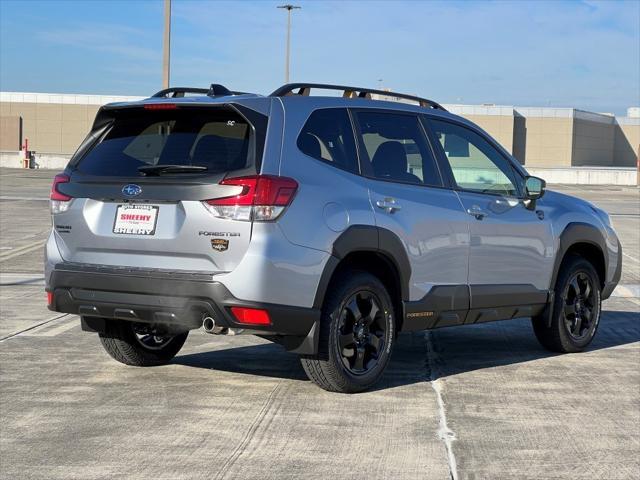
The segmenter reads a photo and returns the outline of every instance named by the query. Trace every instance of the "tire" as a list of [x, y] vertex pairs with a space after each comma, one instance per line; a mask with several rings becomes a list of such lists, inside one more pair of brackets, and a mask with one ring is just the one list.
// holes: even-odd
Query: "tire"
[[395, 340], [395, 318], [393, 304], [389, 295], [381, 281], [376, 277], [366, 272], [350, 270], [340, 274], [328, 291], [321, 314], [318, 351], [317, 355], [301, 357], [301, 363], [309, 379], [325, 390], [334, 392], [351, 393], [363, 391], [374, 385], [381, 377], [387, 365]]
[[125, 321], [114, 321], [110, 320], [107, 323], [105, 332], [99, 333], [100, 340], [104, 348], [111, 357], [121, 363], [132, 366], [138, 366], [142, 367], [163, 365], [169, 363], [174, 356], [180, 351], [188, 336], [188, 331], [177, 335], [160, 337], [152, 335], [146, 325]]
[[590, 344], [594, 337], [599, 324], [601, 311], [601, 287], [599, 277], [593, 265], [581, 256], [571, 255], [563, 261], [559, 271], [557, 280], [554, 290], [555, 294], [550, 322], [545, 314], [532, 318], [532, 323], [535, 334], [540, 343], [548, 350], [561, 353], [573, 353], [582, 351]]

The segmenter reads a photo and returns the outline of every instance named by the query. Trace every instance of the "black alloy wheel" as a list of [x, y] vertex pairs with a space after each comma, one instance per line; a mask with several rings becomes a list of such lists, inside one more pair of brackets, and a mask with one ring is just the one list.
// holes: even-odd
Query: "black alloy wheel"
[[580, 340], [584, 338], [588, 335], [595, 318], [594, 314], [596, 310], [596, 291], [590, 277], [583, 272], [579, 272], [574, 274], [566, 286], [563, 298], [563, 305], [564, 323], [568, 332], [574, 340]]
[[546, 306], [544, 311], [532, 318], [532, 324], [536, 337], [544, 347], [553, 352], [566, 353], [573, 353], [582, 351], [590, 344], [594, 337], [598, 327], [601, 314], [601, 288], [602, 282], [592, 263], [585, 258], [577, 255], [569, 255], [561, 264], [554, 290], [553, 302]]
[[161, 334], [153, 329], [145, 325], [132, 323], [131, 327], [138, 343], [143, 347], [150, 350], [160, 350], [168, 344], [174, 337], [174, 335]]
[[338, 273], [331, 283], [324, 301], [319, 324], [318, 347], [314, 354], [301, 356], [301, 363], [308, 377], [321, 388], [332, 392], [351, 393], [360, 392], [371, 387], [380, 380], [389, 361], [395, 340], [396, 331], [394, 302], [382, 281], [371, 273], [359, 270], [344, 269]]
[[181, 333], [171, 334], [146, 324], [119, 320], [107, 319], [105, 331], [99, 333], [100, 340], [104, 348], [111, 357], [123, 364], [135, 366], [154, 366], [167, 364], [180, 351], [186, 340], [189, 332], [185, 331]]
[[344, 304], [340, 313], [338, 344], [339, 353], [342, 359], [343, 364], [348, 371], [355, 375], [362, 375], [376, 367], [387, 342], [387, 324], [380, 300], [375, 293], [367, 290], [361, 290], [352, 295]]

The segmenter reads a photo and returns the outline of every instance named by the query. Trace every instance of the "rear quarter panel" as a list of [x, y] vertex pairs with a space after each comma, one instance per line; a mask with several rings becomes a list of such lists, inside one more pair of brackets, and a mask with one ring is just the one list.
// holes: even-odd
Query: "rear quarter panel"
[[339, 235], [351, 225], [375, 225], [375, 220], [366, 183], [362, 177], [339, 169], [304, 154], [297, 148], [297, 138], [309, 115], [316, 107], [310, 102], [299, 99], [296, 103], [290, 99], [286, 106], [286, 122], [283, 134], [283, 146], [280, 164], [280, 174], [293, 178], [300, 184], [295, 198], [283, 216], [278, 222], [288, 240], [292, 243], [331, 253], [334, 242]]

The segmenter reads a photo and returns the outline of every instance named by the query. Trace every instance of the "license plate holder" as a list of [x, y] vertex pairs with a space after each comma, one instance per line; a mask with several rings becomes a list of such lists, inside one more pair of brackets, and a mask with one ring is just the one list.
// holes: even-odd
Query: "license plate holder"
[[117, 206], [113, 228], [113, 234], [122, 234], [144, 236], [152, 236], [155, 234], [159, 210], [159, 206], [138, 204], [121, 204]]

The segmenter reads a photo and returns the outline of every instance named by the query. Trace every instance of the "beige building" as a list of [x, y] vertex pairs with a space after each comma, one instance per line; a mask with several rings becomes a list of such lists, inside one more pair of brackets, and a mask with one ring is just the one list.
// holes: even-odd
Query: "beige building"
[[60, 94], [0, 92], [0, 151], [19, 151], [26, 138], [29, 143], [29, 149], [40, 153], [69, 155], [73, 153], [89, 131], [99, 107], [110, 102], [137, 100], [144, 97]]
[[[640, 143], [640, 109], [630, 108], [628, 117], [619, 117], [567, 108], [530, 108], [489, 105], [444, 105], [448, 110], [471, 120], [487, 131], [522, 163], [529, 167], [552, 168], [578, 166], [603, 166], [632, 167], [636, 165], [638, 150]], [[138, 100], [143, 97], [0, 92], [0, 150], [5, 158], [19, 158], [15, 154], [28, 138], [29, 149], [38, 153], [38, 158], [44, 158], [48, 155], [67, 159], [76, 149], [89, 130], [99, 106], [111, 102]]]
[[515, 126], [515, 112], [514, 107], [508, 106], [482, 105], [442, 105], [450, 112], [464, 117], [480, 126], [487, 131], [506, 149], [510, 152], [514, 152], [514, 146], [517, 142]]
[[518, 113], [524, 118], [524, 127], [526, 131], [526, 145], [524, 149], [524, 157], [520, 159], [523, 163], [543, 167], [574, 166], [612, 166], [616, 163], [614, 156], [614, 137], [616, 121], [616, 117], [567, 108], [517, 108]]
[[640, 111], [637, 111], [635, 117], [629, 115], [628, 117], [616, 118], [616, 125], [614, 131], [614, 155], [615, 165], [630, 167], [637, 166], [638, 158], [640, 154]]
[[618, 117], [568, 108], [525, 108], [521, 107], [458, 105], [445, 105], [448, 110], [471, 120], [487, 131], [522, 163], [528, 166], [552, 168], [578, 166], [588, 166], [631, 167], [636, 166], [638, 149], [640, 145], [640, 117]]

